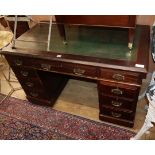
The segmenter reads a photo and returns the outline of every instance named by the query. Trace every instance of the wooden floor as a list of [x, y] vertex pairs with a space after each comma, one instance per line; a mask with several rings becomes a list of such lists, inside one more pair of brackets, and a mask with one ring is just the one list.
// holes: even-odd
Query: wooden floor
[[[97, 86], [95, 83], [91, 83], [77, 80], [69, 80], [69, 81], [65, 88], [56, 102], [53, 108], [62, 111], [77, 115], [94, 120], [99, 121], [98, 114], [99, 113], [98, 104]], [[130, 130], [137, 132], [141, 127], [145, 119], [146, 112], [144, 109], [147, 104], [147, 99], [143, 99], [138, 102], [137, 107], [136, 117], [135, 120], [135, 124], [133, 128], [127, 128]], [[2, 72], [0, 72], [1, 86], [1, 92], [6, 95], [10, 92], [11, 88], [10, 86], [2, 74]], [[145, 139], [150, 140], [155, 139], [155, 128], [152, 128], [148, 133], [143, 135], [141, 139]], [[26, 99], [24, 91], [21, 89], [19, 90], [14, 92], [11, 96], [21, 99], [25, 100]], [[20, 88], [20, 85], [15, 77], [13, 73], [11, 75], [11, 81], [12, 79], [11, 85], [15, 88]], [[143, 80], [143, 83], [140, 94], [144, 91], [148, 84], [151, 77], [151, 72], [148, 76], [146, 80]], [[8, 65], [3, 66], [3, 74], [4, 72], [7, 77], [8, 75]], [[0, 57], [0, 62], [7, 62], [3, 59], [5, 58]]]

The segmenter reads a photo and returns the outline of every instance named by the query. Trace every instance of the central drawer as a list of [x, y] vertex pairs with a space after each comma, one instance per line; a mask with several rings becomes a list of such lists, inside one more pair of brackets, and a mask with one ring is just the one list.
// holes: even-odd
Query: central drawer
[[84, 77], [82, 76], [87, 77], [97, 77], [97, 72], [96, 67], [85, 65], [70, 63], [63, 63], [62, 66], [62, 72], [71, 74], [77, 76]]

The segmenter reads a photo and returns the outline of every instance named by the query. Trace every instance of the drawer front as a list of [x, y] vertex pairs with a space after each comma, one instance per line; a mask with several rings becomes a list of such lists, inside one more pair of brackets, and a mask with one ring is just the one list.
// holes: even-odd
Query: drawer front
[[27, 98], [29, 101], [38, 105], [48, 106], [52, 106], [53, 105], [51, 101], [52, 100], [41, 99], [43, 98], [39, 99], [41, 98], [35, 98], [31, 96], [27, 96]]
[[22, 79], [33, 78], [37, 78], [37, 74], [35, 70], [24, 67], [20, 68], [22, 67], [12, 67], [13, 70], [17, 77], [24, 78]]
[[102, 81], [101, 83], [100, 81], [98, 85], [99, 93], [104, 95], [105, 94], [110, 96], [121, 97], [132, 99], [133, 99], [137, 100], [138, 94], [139, 96], [139, 91], [140, 87], [127, 85], [128, 84], [122, 84], [111, 82], [106, 82]]
[[5, 55], [5, 57], [10, 65], [11, 66], [19, 66], [17, 67], [22, 66], [30, 66], [31, 64], [30, 60], [32, 59], [30, 58], [31, 59], [28, 58], [20, 56], [9, 55]]
[[35, 59], [26, 57], [18, 56], [6, 56], [7, 61], [8, 61], [11, 66], [22, 67], [29, 67], [41, 70], [50, 71], [59, 71], [60, 68], [62, 68], [62, 63], [57, 61], [51, 61], [47, 60]]
[[30, 79], [26, 79], [26, 80], [19, 78], [19, 80], [21, 84], [25, 89], [30, 89], [28, 90], [35, 89], [39, 91], [44, 90], [44, 88], [40, 80], [36, 79], [37, 78]]
[[97, 77], [97, 74], [96, 67], [94, 67], [86, 65], [75, 64], [69, 63], [63, 63], [62, 67], [62, 71], [66, 73], [73, 74], [73, 75], [83, 77], [83, 76], [86, 77]]
[[23, 67], [12, 67], [13, 70], [17, 78], [25, 92], [27, 96], [35, 97], [37, 98], [48, 99], [48, 95], [46, 94], [45, 93], [45, 89], [42, 83], [38, 77], [36, 71], [32, 69], [33, 70]]
[[42, 90], [34, 89], [30, 89], [24, 88], [24, 90], [26, 93], [26, 95], [34, 98], [42, 99], [49, 100], [49, 98], [47, 94], [44, 94], [46, 93]]
[[21, 78], [18, 78], [18, 80], [19, 80], [22, 87], [26, 93], [26, 95], [37, 98], [48, 99], [49, 99], [47, 94], [44, 92], [46, 92], [45, 89], [42, 84], [41, 81], [37, 80], [39, 79], [32, 78], [34, 79], [29, 79], [25, 80]]
[[99, 105], [101, 110], [103, 107], [104, 106], [112, 107], [113, 108], [117, 108], [130, 110], [135, 111], [136, 107], [136, 105], [137, 101], [133, 99], [128, 99], [116, 97], [108, 96], [101, 94], [99, 94]]
[[97, 72], [96, 67], [85, 65], [70, 63], [55, 61], [44, 60], [38, 59], [28, 58], [17, 56], [6, 56], [6, 58], [11, 66], [25, 67], [29, 67], [41, 70], [48, 71], [52, 71], [61, 72], [67, 74], [71, 74], [76, 76], [85, 77], [93, 77], [91, 78], [97, 77]]
[[23, 88], [24, 89], [29, 89], [44, 90], [43, 84], [42, 83], [37, 74], [35, 70], [24, 67], [20, 68], [22, 67], [14, 67], [12, 68], [16, 76]]
[[135, 113], [133, 112], [130, 113], [126, 112], [113, 109], [107, 108], [103, 107], [105, 108], [100, 109], [100, 115], [105, 115], [115, 118], [119, 119], [132, 120], [130, 121], [134, 120]]
[[139, 74], [138, 73], [128, 72], [118, 70], [110, 69], [100, 69], [100, 77], [104, 79], [115, 81], [122, 82], [126, 82], [130, 83], [141, 84], [142, 81]]

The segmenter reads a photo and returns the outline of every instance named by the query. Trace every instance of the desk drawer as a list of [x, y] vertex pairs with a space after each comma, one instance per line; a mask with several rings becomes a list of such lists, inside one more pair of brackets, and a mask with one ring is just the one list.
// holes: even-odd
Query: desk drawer
[[35, 97], [36, 98], [49, 99], [48, 94], [47, 94], [43, 85], [39, 79], [35, 78], [29, 78], [25, 79], [21, 78], [18, 78], [19, 81], [22, 87], [26, 93], [27, 96]]
[[105, 115], [115, 118], [119, 119], [132, 120], [134, 119], [135, 113], [133, 112], [127, 112], [119, 110], [112, 109], [110, 108], [105, 107], [101, 109], [100, 110], [100, 115]]
[[97, 77], [97, 73], [96, 68], [92, 66], [84, 65], [69, 63], [63, 62], [53, 61], [45, 62], [41, 60], [40, 61], [40, 67], [36, 65], [34, 65], [38, 67], [36, 68], [41, 68], [43, 70], [50, 71], [54, 71], [66, 74], [72, 74], [76, 76], [85, 77]]
[[96, 67], [85, 65], [76, 64], [68, 63], [63, 63], [62, 67], [62, 71], [66, 73], [73, 74], [73, 75], [83, 77], [83, 76], [86, 77], [97, 77], [97, 74]]
[[24, 67], [17, 67], [13, 66], [12, 68], [15, 73], [16, 76], [20, 83], [22, 87], [26, 93], [27, 96], [30, 96], [38, 98], [48, 99], [48, 97], [45, 93], [45, 89], [35, 70]]
[[141, 76], [137, 73], [131, 72], [127, 72], [118, 70], [110, 69], [102, 69], [104, 68], [100, 69], [100, 77], [105, 79], [110, 80], [122, 82], [126, 82], [130, 83], [141, 84], [141, 82], [142, 82], [140, 77], [138, 76]]
[[26, 57], [16, 56], [6, 56], [7, 59], [9, 63], [13, 68], [13, 66], [20, 67], [30, 67], [36, 69], [48, 71], [54, 71], [63, 73], [70, 74], [77, 76], [83, 77], [97, 77], [97, 74], [96, 67], [85, 65], [70, 63], [56, 61], [50, 60], [52, 61], [48, 60], [35, 59]]
[[118, 97], [122, 97], [132, 99], [137, 100], [138, 94], [139, 96], [139, 91], [140, 87], [132, 85], [131, 87], [131, 85], [116, 83], [114, 82], [100, 81], [98, 84], [99, 93], [101, 94], [105, 94], [111, 96]]
[[99, 105], [101, 110], [103, 107], [103, 106], [107, 106], [109, 107], [122, 109], [131, 110], [135, 111], [136, 107], [136, 105], [137, 101], [133, 99], [127, 99], [122, 97], [121, 99], [121, 97], [117, 97], [109, 96], [103, 94], [99, 94]]
[[35, 59], [27, 57], [17, 56], [9, 56], [11, 55], [7, 56], [6, 57], [7, 60], [11, 66], [22, 67], [29, 67], [41, 70], [50, 71], [55, 71], [59, 70], [62, 66], [61, 62], [55, 61], [43, 60], [39, 59]]
[[26, 89], [30, 89], [28, 90], [34, 89], [39, 91], [43, 91], [44, 89], [44, 88], [40, 80], [35, 78], [27, 79], [22, 79], [20, 78], [19, 80], [23, 88], [24, 87]]
[[24, 91], [26, 92], [26, 95], [34, 98], [42, 99], [49, 100], [49, 96], [46, 94], [45, 93], [43, 90], [31, 89], [26, 89], [25, 87]]
[[36, 70], [27, 68], [25, 67], [12, 67], [13, 70], [16, 76], [24, 79], [31, 78], [37, 78], [37, 75]]
[[19, 66], [17, 67], [24, 66], [31, 66], [31, 60], [30, 62], [31, 58], [19, 56], [11, 55], [5, 55], [5, 57], [10, 65], [11, 66]]

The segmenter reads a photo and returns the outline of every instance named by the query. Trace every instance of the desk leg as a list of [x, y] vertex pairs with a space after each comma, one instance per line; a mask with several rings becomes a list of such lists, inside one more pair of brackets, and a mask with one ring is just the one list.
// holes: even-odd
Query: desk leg
[[129, 28], [128, 33], [128, 48], [131, 49], [132, 49], [133, 45], [134, 38], [135, 34], [135, 29], [131, 28]]
[[63, 38], [63, 43], [66, 44], [67, 44], [67, 40], [65, 28], [65, 25], [61, 24], [58, 24], [58, 28], [60, 36]]

